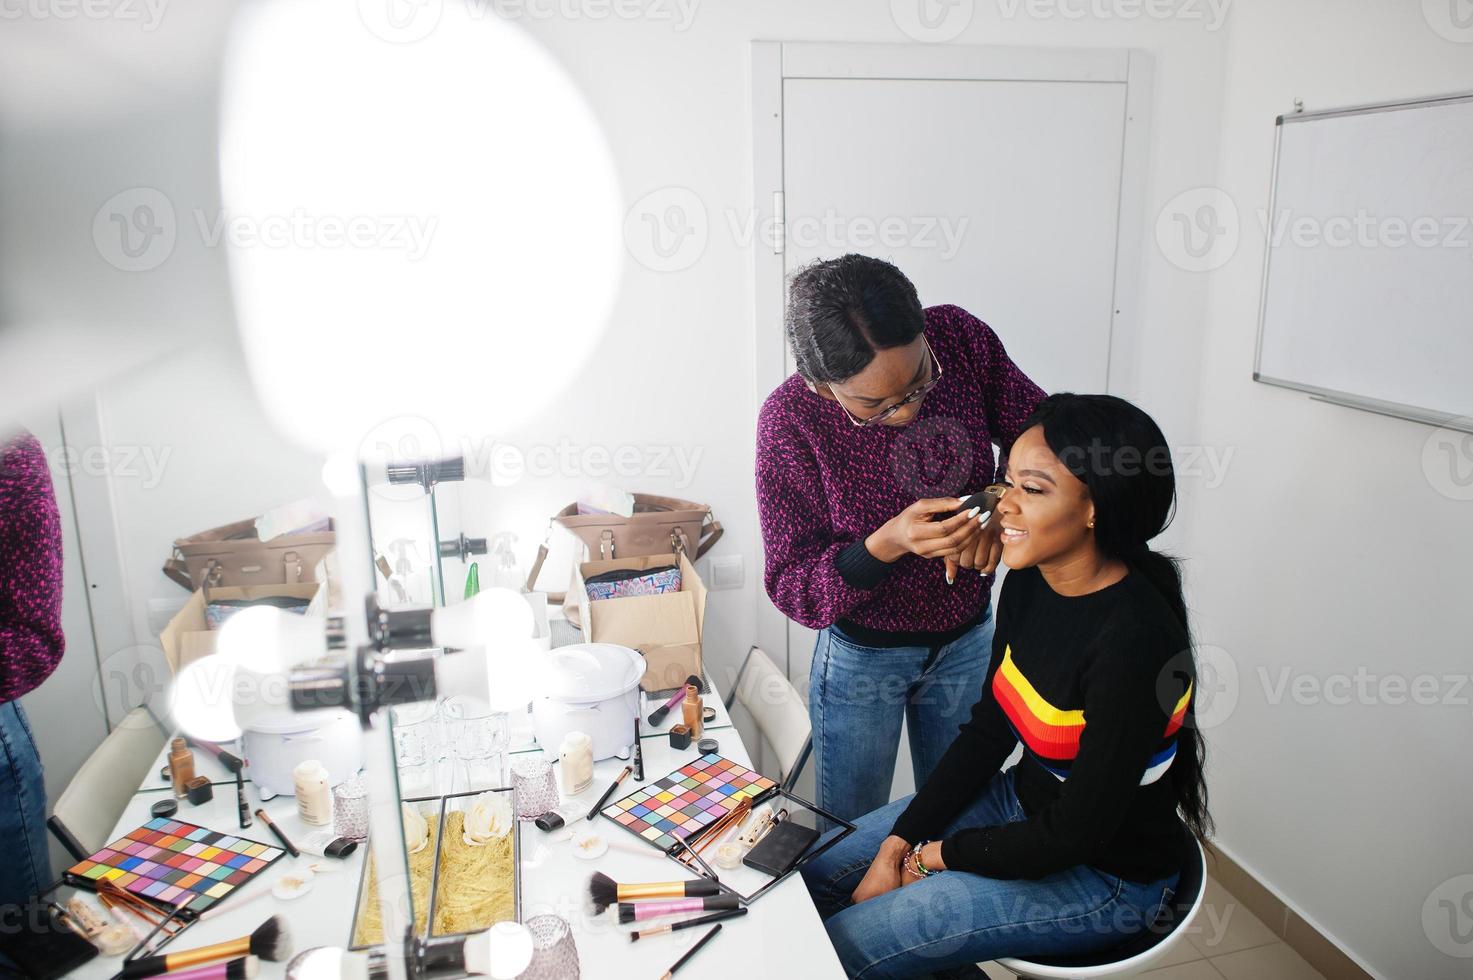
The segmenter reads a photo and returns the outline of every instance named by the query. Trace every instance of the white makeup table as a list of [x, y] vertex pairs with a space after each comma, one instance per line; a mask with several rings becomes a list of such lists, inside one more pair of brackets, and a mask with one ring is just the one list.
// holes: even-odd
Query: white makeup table
[[[689, 929], [631, 943], [627, 935], [636, 927], [619, 925], [612, 910], [596, 917], [586, 909], [587, 881], [595, 869], [624, 882], [673, 880], [690, 876], [658, 851], [603, 816], [586, 823], [583, 817], [625, 764], [621, 759], [596, 762], [593, 784], [584, 794], [563, 800], [567, 809], [581, 815], [570, 825], [577, 831], [593, 828], [607, 840], [618, 843], [596, 860], [578, 859], [565, 833], [543, 833], [529, 822], [520, 824], [522, 920], [551, 911], [572, 924], [583, 978], [659, 978], [706, 929]], [[221, 902], [222, 914], [195, 925], [165, 949], [182, 950], [247, 935], [274, 912], [288, 919], [296, 952], [315, 946], [347, 946], [366, 847], [343, 859], [285, 856], [259, 878]], [[843, 977], [843, 972], [801, 879], [795, 873], [754, 902], [746, 916], [725, 921], [722, 931], [680, 974], [703, 980], [753, 980], [781, 976], [801, 976], [808, 980]], [[261, 820], [244, 830], [239, 829], [234, 779], [210, 759], [208, 773], [216, 783], [213, 800], [195, 807], [181, 800], [176, 819], [273, 846], [278, 843]], [[674, 721], [668, 717], [661, 731], [641, 732], [646, 784], [698, 757], [698, 749], [674, 750], [665, 731]], [[113, 840], [152, 819], [150, 806], [169, 795], [155, 766], [119, 819]], [[310, 892], [288, 902], [271, 897], [249, 900], [287, 870], [315, 863], [333, 870], [315, 875]], [[752, 759], [713, 689], [704, 700], [718, 708], [718, 717], [703, 732], [720, 741], [720, 755], [747, 766]], [[263, 806], [289, 838], [299, 842], [310, 830], [297, 816], [294, 798], [282, 795]], [[83, 978], [108, 978], [119, 970], [121, 957], [98, 957], [72, 975]], [[260, 978], [284, 977], [286, 963], [262, 963]], [[641, 786], [630, 777], [610, 799], [618, 799]], [[263, 805], [248, 781], [247, 794], [252, 811]]]

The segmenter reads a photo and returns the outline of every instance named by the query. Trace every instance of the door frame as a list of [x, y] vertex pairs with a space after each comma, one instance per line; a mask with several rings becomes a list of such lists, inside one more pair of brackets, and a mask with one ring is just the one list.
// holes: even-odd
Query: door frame
[[[754, 41], [750, 51], [752, 178], [751, 210], [757, 227], [775, 229], [770, 240], [759, 236], [753, 249], [754, 409], [787, 377], [785, 333], [771, 327], [782, 322], [785, 302], [783, 205], [783, 89], [787, 79], [846, 78], [925, 80], [1032, 81], [1121, 84], [1125, 86], [1125, 130], [1123, 134], [1113, 292], [1113, 308], [1106, 371], [1106, 391], [1114, 390], [1113, 366], [1132, 363], [1142, 315], [1138, 302], [1144, 238], [1153, 66], [1148, 53], [1135, 49]], [[793, 678], [786, 619], [759, 587], [754, 594], [755, 642], [783, 663], [786, 674], [803, 691], [802, 678]], [[757, 534], [758, 562], [762, 562], [760, 538]]]

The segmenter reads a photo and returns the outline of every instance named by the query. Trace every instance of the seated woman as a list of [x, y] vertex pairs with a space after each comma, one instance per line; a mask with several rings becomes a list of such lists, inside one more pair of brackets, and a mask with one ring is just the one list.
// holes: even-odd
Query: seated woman
[[[1108, 949], [1149, 924], [1177, 883], [1187, 828], [1201, 839], [1211, 830], [1202, 771], [1203, 745], [1191, 715], [1195, 674], [1182, 587], [1174, 560], [1146, 546], [1169, 522], [1176, 492], [1170, 454], [1158, 425], [1139, 408], [1114, 396], [1056, 394], [1039, 403], [1010, 452], [1006, 487], [992, 520], [1002, 522], [1003, 560], [1010, 569], [1002, 588], [990, 668], [979, 699], [934, 773], [916, 794], [860, 817], [856, 831], [805, 867], [803, 874], [841, 960], [851, 978], [912, 977], [1007, 956], [1074, 954]], [[1021, 763], [1003, 772], [999, 769], [1020, 740], [1024, 747]]]

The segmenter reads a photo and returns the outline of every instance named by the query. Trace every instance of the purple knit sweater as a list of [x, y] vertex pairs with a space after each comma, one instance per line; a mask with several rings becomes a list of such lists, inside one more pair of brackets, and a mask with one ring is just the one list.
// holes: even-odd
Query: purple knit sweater
[[946, 585], [943, 562], [907, 554], [894, 563], [878, 583], [865, 589], [839, 572], [838, 556], [918, 499], [969, 494], [994, 481], [994, 443], [1006, 454], [1027, 416], [1045, 394], [1009, 358], [1000, 340], [986, 324], [959, 307], [946, 305], [925, 309], [925, 334], [944, 372], [940, 384], [928, 394], [910, 425], [855, 427], [837, 403], [810, 392], [799, 374], [792, 375], [767, 398], [759, 415], [756, 466], [758, 503], [765, 551], [765, 584], [768, 595], [783, 614], [815, 630], [843, 619], [871, 629], [892, 632], [941, 632], [964, 624], [982, 609], [993, 579], [962, 570], [954, 585]]
[[62, 553], [60, 520], [46, 457], [37, 440], [28, 434], [7, 440], [0, 438], [0, 703], [11, 702], [37, 687], [54, 671], [63, 654], [65, 643], [61, 625], [62, 578]]

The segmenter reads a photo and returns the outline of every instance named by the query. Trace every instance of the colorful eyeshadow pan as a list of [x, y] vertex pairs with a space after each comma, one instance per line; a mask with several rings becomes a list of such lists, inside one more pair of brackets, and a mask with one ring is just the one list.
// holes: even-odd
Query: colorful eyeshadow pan
[[743, 799], [751, 798], [755, 804], [776, 787], [774, 781], [715, 754], [707, 754], [603, 808], [600, 813], [665, 851], [676, 845], [676, 837], [691, 838], [734, 809]]
[[285, 854], [280, 848], [223, 834], [167, 818], [156, 818], [69, 868], [65, 874], [69, 884], [95, 887], [98, 880], [106, 879], [131, 892], [170, 906], [188, 906], [194, 914], [206, 910], [260, 873]]

